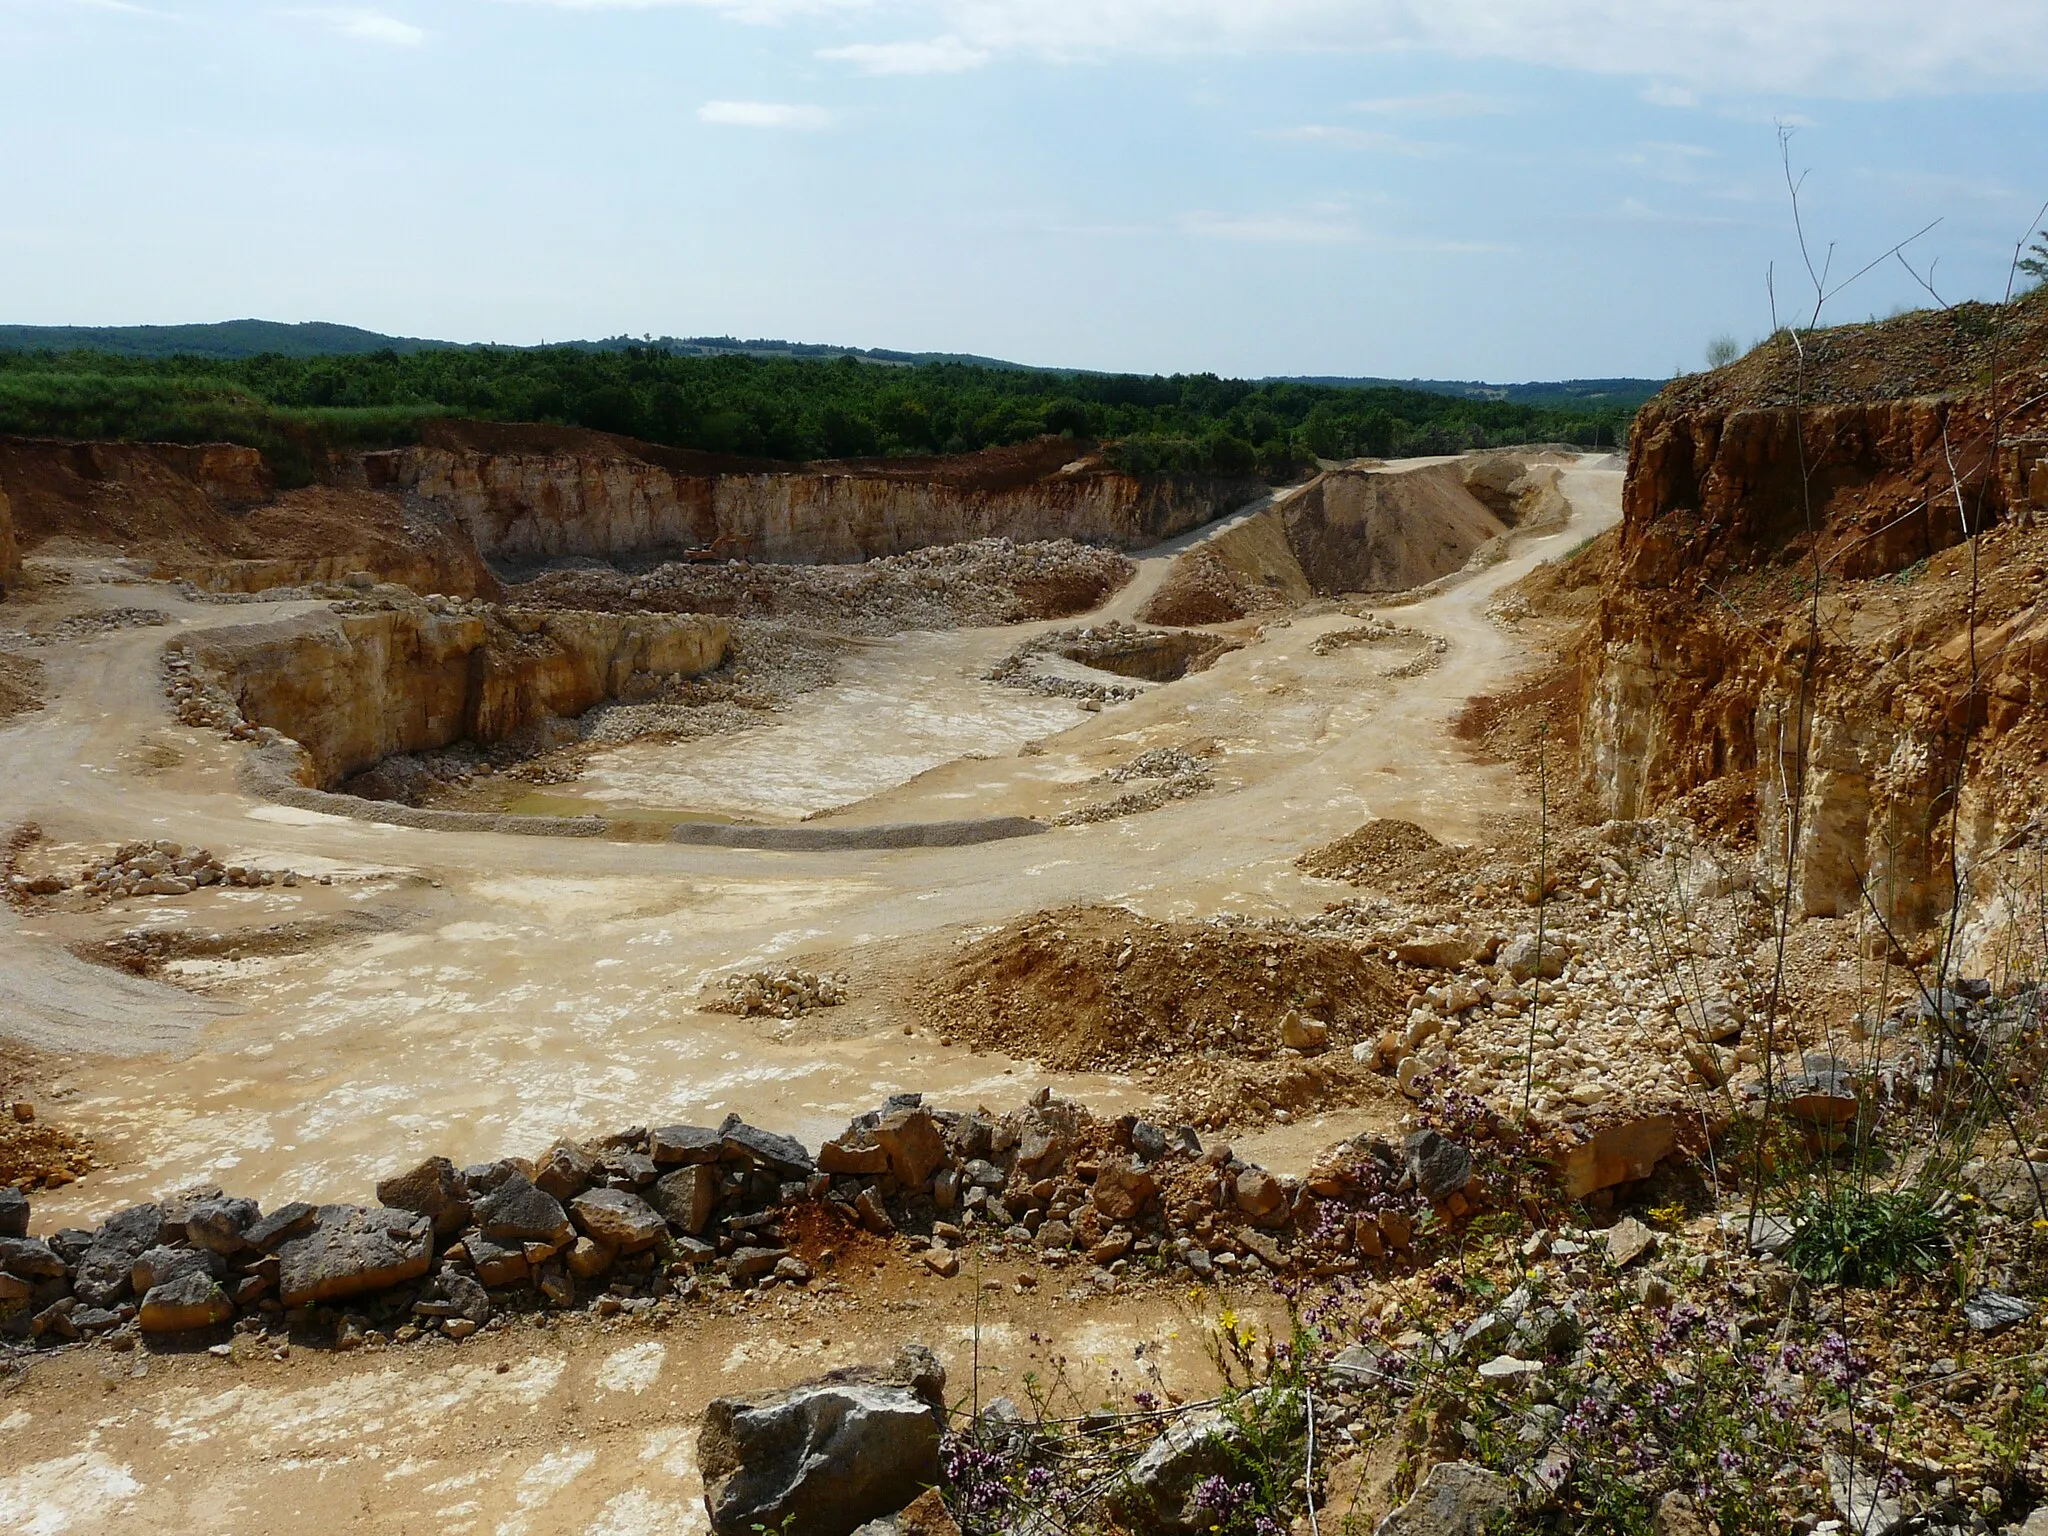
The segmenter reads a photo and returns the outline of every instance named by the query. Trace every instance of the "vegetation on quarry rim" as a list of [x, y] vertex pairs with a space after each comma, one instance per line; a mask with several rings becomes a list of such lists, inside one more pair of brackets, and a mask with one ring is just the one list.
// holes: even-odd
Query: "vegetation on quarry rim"
[[1468, 399], [1411, 389], [1229, 380], [1213, 376], [1067, 375], [953, 363], [882, 369], [854, 361], [678, 356], [652, 345], [605, 353], [569, 347], [294, 357], [144, 359], [89, 352], [0, 352], [0, 432], [60, 437], [231, 441], [262, 448], [285, 478], [306, 474], [328, 449], [398, 445], [418, 440], [423, 423], [450, 416], [585, 427], [670, 447], [788, 462], [966, 452], [1054, 435], [1115, 442], [1118, 465], [1135, 473], [1293, 473], [1316, 458], [1434, 453], [1545, 439], [1612, 447], [1625, 439], [1630, 409], [1594, 403], [1566, 407]]

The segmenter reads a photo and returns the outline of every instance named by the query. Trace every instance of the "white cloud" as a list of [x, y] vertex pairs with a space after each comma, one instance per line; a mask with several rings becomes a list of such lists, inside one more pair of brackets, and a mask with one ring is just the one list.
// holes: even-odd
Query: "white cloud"
[[2048, 7], [2035, 0], [1971, 0], [1961, 5], [1929, 6], [1922, 0], [540, 0], [576, 8], [681, 4], [752, 22], [789, 22], [802, 17], [872, 18], [876, 25], [939, 39], [934, 44], [868, 43], [875, 60], [951, 60], [951, 67], [971, 67], [972, 57], [1017, 54], [1057, 61], [1137, 53], [1157, 55], [1230, 52], [1422, 51], [1466, 59], [1500, 59], [1646, 80], [1654, 99], [1678, 105], [1702, 95], [1806, 94], [1825, 97], [1869, 98], [1993, 89], [2037, 90], [2048, 75]]
[[399, 47], [418, 47], [428, 36], [422, 28], [378, 11], [356, 8], [309, 9], [298, 13], [326, 24], [334, 32], [352, 40]]
[[1225, 215], [1212, 212], [1197, 212], [1183, 216], [1179, 223], [1183, 232], [1203, 238], [1262, 243], [1311, 244], [1358, 241], [1363, 233], [1348, 218], [1330, 213]]
[[975, 69], [988, 62], [992, 55], [985, 49], [972, 47], [956, 36], [946, 35], [930, 39], [876, 44], [855, 44], [818, 50], [820, 58], [850, 63], [871, 75], [919, 75], [957, 73]]
[[1697, 108], [1700, 104], [1700, 97], [1697, 91], [1663, 82], [1654, 82], [1643, 88], [1641, 95], [1643, 100], [1652, 105], [1683, 109]]
[[1463, 118], [1509, 114], [1515, 110], [1515, 103], [1506, 98], [1462, 91], [1447, 91], [1429, 94], [1373, 98], [1347, 103], [1346, 110], [1351, 112], [1417, 118]]
[[817, 129], [827, 125], [830, 118], [823, 108], [813, 105], [739, 101], [708, 101], [698, 109], [697, 117], [706, 124], [761, 129]]
[[1383, 131], [1362, 129], [1345, 125], [1310, 124], [1275, 132], [1274, 137], [1332, 144], [1340, 147], [1361, 150], [1380, 150], [1420, 158], [1434, 157], [1448, 152], [1448, 146], [1411, 140]]

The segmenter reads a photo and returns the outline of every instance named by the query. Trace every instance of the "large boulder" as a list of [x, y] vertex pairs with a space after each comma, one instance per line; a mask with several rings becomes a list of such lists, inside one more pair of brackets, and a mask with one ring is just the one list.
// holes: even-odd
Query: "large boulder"
[[30, 1213], [29, 1201], [22, 1191], [11, 1186], [0, 1187], [0, 1238], [25, 1238], [28, 1232]]
[[872, 1135], [887, 1157], [889, 1170], [902, 1185], [909, 1189], [921, 1188], [947, 1160], [948, 1154], [943, 1135], [937, 1123], [927, 1111], [920, 1107], [897, 1110], [883, 1117]]
[[95, 1231], [92, 1243], [78, 1264], [73, 1283], [76, 1294], [90, 1305], [107, 1308], [122, 1298], [129, 1289], [131, 1271], [142, 1254], [157, 1245], [162, 1222], [162, 1209], [154, 1203], [132, 1207], [112, 1215]]
[[446, 1157], [430, 1157], [407, 1173], [379, 1181], [375, 1188], [378, 1200], [385, 1207], [410, 1211], [428, 1218], [438, 1236], [446, 1236], [459, 1231], [470, 1222], [472, 1211], [468, 1187], [459, 1170]]
[[313, 1230], [280, 1245], [279, 1297], [287, 1307], [304, 1306], [386, 1288], [426, 1274], [432, 1259], [432, 1223], [417, 1213], [388, 1208], [321, 1206]]
[[685, 1165], [661, 1177], [651, 1190], [651, 1202], [656, 1209], [686, 1235], [695, 1236], [704, 1231], [716, 1209], [720, 1196], [720, 1184], [716, 1168], [708, 1164], [697, 1163]]
[[202, 1267], [185, 1268], [150, 1288], [143, 1296], [137, 1319], [140, 1329], [152, 1333], [174, 1333], [212, 1327], [232, 1319], [235, 1307], [213, 1276]]
[[940, 1419], [929, 1398], [913, 1386], [875, 1372], [842, 1371], [785, 1391], [714, 1400], [707, 1409], [698, 1449], [707, 1506], [715, 1536], [752, 1536], [759, 1530], [801, 1532], [805, 1536], [848, 1536], [862, 1525], [903, 1509], [939, 1480]]
[[1460, 1462], [1436, 1462], [1409, 1501], [1385, 1517], [1376, 1528], [1373, 1536], [1480, 1536], [1497, 1517], [1509, 1514], [1516, 1508], [1515, 1486], [1511, 1480], [1475, 1464]]
[[1466, 1188], [1473, 1176], [1474, 1162], [1469, 1151], [1435, 1131], [1426, 1129], [1413, 1132], [1405, 1140], [1406, 1170], [1418, 1192], [1431, 1201], [1442, 1201]]
[[1650, 1114], [1635, 1118], [1612, 1121], [1563, 1149], [1556, 1159], [1566, 1195], [1576, 1200], [1603, 1189], [1648, 1177], [1660, 1160], [1669, 1155], [1676, 1145], [1678, 1122], [1671, 1114]]
[[559, 1200], [534, 1185], [522, 1175], [514, 1173], [475, 1204], [474, 1218], [485, 1235], [500, 1243], [536, 1241], [560, 1247], [574, 1239], [573, 1225]]
[[793, 1181], [807, 1180], [817, 1171], [815, 1163], [801, 1143], [792, 1138], [748, 1125], [735, 1115], [727, 1117], [720, 1130], [723, 1152], [728, 1157], [752, 1162], [768, 1169], [784, 1180]]
[[1191, 1536], [1210, 1527], [1214, 1517], [1195, 1503], [1195, 1491], [1206, 1479], [1231, 1475], [1248, 1441], [1239, 1422], [1221, 1409], [1207, 1409], [1180, 1418], [1159, 1435], [1131, 1467], [1123, 1483], [1110, 1495], [1108, 1509], [1122, 1527], [1145, 1536]]
[[569, 1203], [569, 1213], [576, 1226], [593, 1240], [625, 1255], [642, 1252], [654, 1246], [666, 1233], [666, 1224], [661, 1215], [637, 1196], [627, 1191], [610, 1188], [597, 1188], [576, 1195]]

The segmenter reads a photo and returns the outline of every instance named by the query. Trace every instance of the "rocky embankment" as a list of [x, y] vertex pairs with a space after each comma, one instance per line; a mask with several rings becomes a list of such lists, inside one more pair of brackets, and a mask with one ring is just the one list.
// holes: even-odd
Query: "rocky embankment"
[[1257, 482], [1197, 476], [1138, 477], [1120, 471], [1082, 447], [1056, 439], [946, 458], [790, 465], [730, 460], [590, 433], [454, 424], [431, 429], [423, 445], [364, 457], [369, 484], [413, 493], [462, 522], [486, 559], [528, 567], [567, 556], [629, 561], [698, 548], [769, 563], [851, 563], [928, 547], [991, 538], [1072, 539], [1124, 548], [1140, 548], [1199, 525], [1259, 494]]
[[[1274, 1175], [1183, 1127], [1171, 1131], [1128, 1115], [1106, 1120], [1043, 1089], [1029, 1104], [1001, 1115], [927, 1108], [918, 1094], [896, 1095], [812, 1152], [795, 1139], [740, 1122], [632, 1130], [460, 1170], [441, 1157], [378, 1183], [376, 1206], [290, 1203], [265, 1213], [255, 1201], [207, 1187], [114, 1213], [98, 1226], [31, 1238], [27, 1196], [0, 1190], [0, 1268], [14, 1279], [0, 1295], [7, 1328], [52, 1342], [101, 1333], [178, 1332], [241, 1320], [244, 1329], [339, 1325], [343, 1339], [374, 1326], [465, 1335], [503, 1312], [540, 1307], [644, 1310], [661, 1297], [687, 1299], [700, 1288], [809, 1283], [834, 1230], [890, 1237], [925, 1271], [952, 1279], [970, 1245], [1024, 1253], [1052, 1267], [1073, 1267], [1102, 1290], [1148, 1277], [1208, 1280], [1227, 1273], [1333, 1276], [1399, 1264], [1426, 1232], [1467, 1218], [1485, 1202], [1469, 1151], [1431, 1130], [1417, 1130], [1399, 1148], [1371, 1135], [1333, 1146], [1302, 1179]], [[1600, 1188], [1648, 1175], [1649, 1165], [1608, 1170]], [[1549, 1152], [1562, 1170], [1577, 1161], [1563, 1141]]]
[[[137, 560], [155, 577], [187, 581], [207, 592], [248, 592], [346, 579], [359, 573], [422, 591], [468, 597], [497, 595], [498, 585], [465, 533], [418, 502], [367, 490], [344, 473], [338, 482], [278, 491], [275, 476], [260, 451], [242, 446], [60, 441], [0, 437], [0, 501], [11, 503], [13, 536], [20, 554], [116, 553]], [[0, 533], [0, 580], [6, 579], [5, 535]]]
[[1428, 1130], [1398, 1149], [1372, 1138], [1336, 1146], [1304, 1180], [1279, 1177], [1198, 1139], [1126, 1116], [1107, 1121], [1043, 1091], [1029, 1106], [999, 1116], [926, 1109], [917, 1094], [897, 1095], [812, 1153], [795, 1139], [740, 1123], [638, 1129], [462, 1170], [438, 1157], [378, 1184], [376, 1205], [289, 1203], [270, 1210], [211, 1186], [117, 1212], [97, 1226], [30, 1237], [30, 1204], [20, 1191], [0, 1189], [0, 1328], [47, 1343], [106, 1335], [131, 1346], [138, 1334], [186, 1332], [232, 1324], [242, 1331], [333, 1327], [337, 1344], [361, 1343], [372, 1329], [403, 1342], [433, 1331], [459, 1338], [519, 1310], [587, 1308], [604, 1315], [687, 1301], [702, 1289], [809, 1284], [839, 1231], [889, 1237], [923, 1270], [950, 1280], [971, 1243], [1073, 1269], [1104, 1291], [1147, 1276], [1207, 1279], [1230, 1272], [1335, 1275], [1400, 1263], [1424, 1227], [1463, 1218], [1477, 1208], [1471, 1154]]
[[1856, 915], [1866, 886], [1890, 923], [1918, 929], [1948, 907], [1954, 786], [1968, 758], [1959, 843], [1974, 859], [2038, 815], [2043, 699], [2048, 697], [2048, 537], [2036, 524], [2048, 504], [2048, 414], [2018, 386], [2048, 337], [2048, 307], [2036, 298], [2006, 312], [2009, 383], [1989, 386], [1966, 330], [1987, 320], [1927, 314], [1812, 338], [1806, 375], [1795, 373], [1789, 341], [1772, 342], [1726, 371], [1673, 385], [1635, 423], [1619, 545], [1607, 572], [1595, 631], [1582, 650], [1584, 785], [1601, 814], [1623, 818], [1655, 814], [1707, 786], [1732, 780], [1755, 797], [1755, 831], [1781, 864], [1788, 825], [1801, 828], [1792, 882], [1805, 915]]
[[20, 552], [16, 533], [11, 501], [4, 491], [0, 491], [0, 589], [19, 578], [21, 566]]
[[361, 603], [289, 619], [199, 631], [174, 644], [171, 691], [182, 716], [198, 723], [274, 729], [305, 748], [307, 782], [324, 790], [394, 755], [445, 747], [459, 741], [499, 742], [610, 700], [656, 690], [664, 680], [693, 677], [716, 668], [725, 657], [730, 627], [715, 617], [542, 611], [431, 598], [421, 602]]

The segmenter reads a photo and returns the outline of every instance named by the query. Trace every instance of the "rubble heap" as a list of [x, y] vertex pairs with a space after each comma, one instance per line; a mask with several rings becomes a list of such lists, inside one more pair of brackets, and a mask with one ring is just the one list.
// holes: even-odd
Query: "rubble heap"
[[809, 1284], [827, 1253], [814, 1241], [810, 1260], [795, 1250], [796, 1235], [866, 1232], [891, 1238], [931, 1275], [953, 1278], [971, 1241], [995, 1256], [1020, 1250], [1046, 1266], [1076, 1266], [1104, 1290], [1146, 1275], [1205, 1278], [1238, 1271], [1345, 1273], [1408, 1251], [1426, 1213], [1455, 1220], [1483, 1200], [1468, 1151], [1425, 1129], [1398, 1149], [1370, 1137], [1335, 1147], [1304, 1180], [1279, 1177], [1195, 1136], [1125, 1116], [1105, 1121], [1044, 1091], [1025, 1107], [1000, 1115], [927, 1109], [918, 1094], [896, 1095], [811, 1153], [800, 1142], [729, 1117], [720, 1125], [633, 1129], [587, 1144], [561, 1140], [536, 1159], [510, 1158], [463, 1169], [438, 1156], [377, 1185], [375, 1206], [292, 1202], [270, 1210], [211, 1186], [116, 1212], [99, 1225], [30, 1239], [27, 1197], [0, 1190], [0, 1330], [46, 1344], [100, 1337], [127, 1348], [141, 1335], [220, 1327], [263, 1333], [331, 1326], [338, 1348], [378, 1336], [404, 1343], [432, 1331], [458, 1340], [518, 1310], [588, 1308], [604, 1316], [692, 1298], [705, 1289]]

